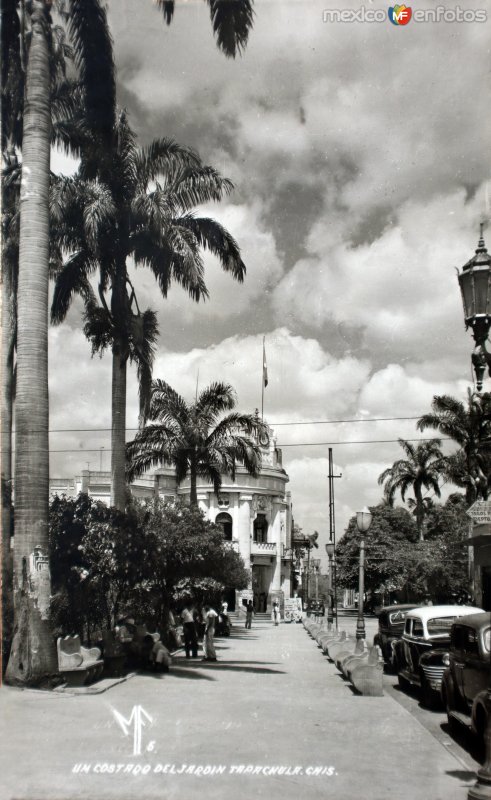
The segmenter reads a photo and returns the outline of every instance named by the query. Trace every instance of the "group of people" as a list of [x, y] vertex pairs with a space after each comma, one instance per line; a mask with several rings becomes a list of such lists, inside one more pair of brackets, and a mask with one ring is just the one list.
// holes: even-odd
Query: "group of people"
[[[254, 604], [252, 600], [248, 600], [245, 607], [246, 611], [245, 628], [247, 629], [251, 629], [252, 622], [252, 618], [255, 611]], [[278, 626], [280, 621], [280, 607], [278, 601], [275, 599], [273, 602], [272, 607], [271, 618], [275, 626]]]
[[[228, 604], [224, 601], [221, 605], [220, 613], [216, 612], [210, 605], [205, 605], [201, 613], [191, 601], [185, 604], [180, 614], [186, 659], [198, 658], [199, 637], [203, 637], [203, 661], [217, 661], [214, 638], [218, 624], [230, 631], [230, 624], [228, 618]], [[170, 653], [160, 640], [159, 634], [150, 634], [143, 626], [137, 627], [134, 619], [127, 617], [119, 621], [116, 629], [117, 639], [128, 648], [130, 653], [137, 654], [142, 659], [151, 663], [160, 664], [167, 669], [171, 661]], [[178, 627], [174, 616], [171, 612], [169, 622], [170, 632], [173, 632], [174, 645], [179, 648], [182, 642], [177, 632]], [[245, 627], [250, 629], [252, 625], [252, 620], [255, 610], [253, 601], [249, 600], [246, 605]], [[274, 600], [272, 606], [271, 619], [275, 626], [279, 625], [280, 619], [280, 607], [278, 601]]]
[[200, 631], [200, 627], [204, 626], [203, 631], [203, 646], [204, 654], [202, 660], [207, 661], [216, 661], [217, 659], [214, 643], [214, 639], [216, 628], [219, 618], [227, 617], [227, 604], [222, 602], [221, 612], [221, 616], [209, 605], [204, 606], [202, 614], [189, 602], [184, 607], [181, 613], [181, 619], [183, 627], [184, 646], [186, 658], [198, 658], [198, 643]]

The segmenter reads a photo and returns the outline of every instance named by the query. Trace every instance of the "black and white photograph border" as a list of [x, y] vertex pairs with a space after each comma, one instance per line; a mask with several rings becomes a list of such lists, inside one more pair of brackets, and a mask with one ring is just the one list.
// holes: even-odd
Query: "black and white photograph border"
[[[490, 0], [392, 5], [370, 0], [2, 0], [2, 445], [2, 683], [0, 693], [0, 800], [127, 800], [250, 797], [363, 800], [461, 800], [491, 797], [491, 697], [484, 682], [477, 697], [449, 714], [454, 620], [461, 605], [480, 614], [491, 612], [490, 367], [487, 339], [491, 322], [489, 46], [491, 18]], [[428, 624], [421, 663], [402, 617], [411, 604], [432, 607], [448, 635], [435, 642]], [[383, 639], [381, 608], [400, 606], [401, 625], [393, 642]], [[485, 670], [489, 660], [489, 634], [476, 634]]]

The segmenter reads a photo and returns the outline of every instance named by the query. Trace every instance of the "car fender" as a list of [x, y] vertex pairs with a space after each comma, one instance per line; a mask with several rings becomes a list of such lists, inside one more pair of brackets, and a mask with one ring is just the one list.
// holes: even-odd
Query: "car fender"
[[399, 665], [406, 665], [406, 661], [404, 643], [402, 639], [398, 639], [391, 642], [391, 646], [393, 654]]
[[448, 654], [448, 648], [439, 648], [437, 649], [433, 649], [423, 653], [420, 657], [419, 662], [420, 666], [426, 665], [437, 666], [443, 665], [443, 659], [445, 654]]
[[471, 722], [474, 732], [483, 734], [486, 727], [486, 722], [484, 722], [483, 730], [480, 731], [479, 719], [481, 714], [484, 714], [484, 720], [488, 720], [491, 715], [491, 697], [488, 690], [484, 690], [477, 694], [472, 705]]
[[451, 671], [449, 667], [447, 667], [443, 674], [441, 689], [441, 694], [442, 702], [448, 709], [452, 710], [456, 709], [455, 694], [455, 682]]

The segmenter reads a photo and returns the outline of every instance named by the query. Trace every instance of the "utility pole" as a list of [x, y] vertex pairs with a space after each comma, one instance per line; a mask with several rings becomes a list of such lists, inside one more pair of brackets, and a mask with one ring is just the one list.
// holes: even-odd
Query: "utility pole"
[[335, 520], [334, 480], [342, 477], [342, 473], [335, 475], [333, 469], [333, 450], [329, 447], [329, 470], [328, 474], [329, 504], [329, 543], [333, 545], [333, 557], [329, 559], [329, 580], [330, 600], [332, 603], [332, 610], [335, 621], [336, 629], [338, 628], [337, 593], [336, 568], [336, 555], [335, 551], [336, 543]]

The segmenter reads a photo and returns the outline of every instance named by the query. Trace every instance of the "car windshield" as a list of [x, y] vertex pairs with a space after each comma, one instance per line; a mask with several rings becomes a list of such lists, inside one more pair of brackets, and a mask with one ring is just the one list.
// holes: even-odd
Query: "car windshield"
[[396, 611], [390, 615], [390, 624], [402, 624], [404, 622], [406, 615], [407, 612], [401, 611]]
[[452, 624], [456, 618], [456, 616], [449, 617], [437, 617], [428, 620], [427, 625], [428, 636], [449, 636]]

